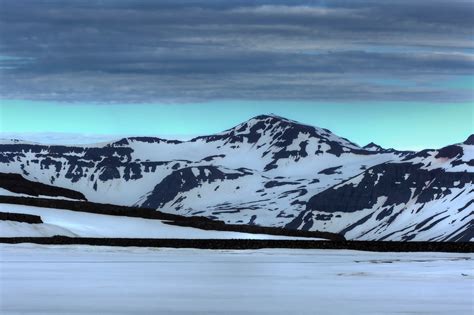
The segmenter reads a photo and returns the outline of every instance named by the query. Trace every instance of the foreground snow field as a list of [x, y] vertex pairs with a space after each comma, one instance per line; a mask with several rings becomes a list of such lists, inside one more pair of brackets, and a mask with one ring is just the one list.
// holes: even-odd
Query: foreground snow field
[[340, 250], [285, 250], [279, 249], [232, 251], [221, 251], [186, 249], [128, 248], [80, 246], [51, 246], [27, 244], [15, 245], [1, 244], [0, 249], [0, 313], [5, 314], [188, 314], [472, 314], [474, 287], [474, 255], [450, 253], [383, 253]]

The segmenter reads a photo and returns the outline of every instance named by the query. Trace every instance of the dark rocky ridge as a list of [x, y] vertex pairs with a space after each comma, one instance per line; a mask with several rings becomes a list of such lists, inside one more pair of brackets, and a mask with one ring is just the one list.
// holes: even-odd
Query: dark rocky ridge
[[380, 151], [384, 150], [381, 146], [374, 143], [375, 142], [370, 142], [370, 143], [364, 146], [363, 148], [366, 149], [378, 151]]
[[53, 237], [26, 237], [4, 238], [0, 237], [0, 243], [18, 244], [19, 243], [30, 243], [56, 245], [86, 245], [109, 246], [158, 247], [185, 248], [246, 250], [251, 249], [274, 248], [305, 249], [343, 249], [367, 251], [388, 252], [449, 252], [470, 253], [474, 253], [474, 243], [464, 242], [445, 242], [441, 243], [425, 242], [385, 242], [363, 241], [324, 241], [302, 240], [263, 240], [247, 239], [243, 240], [231, 239], [163, 239], [97, 238], [73, 238], [61, 236]]
[[40, 216], [27, 214], [17, 213], [4, 212], [0, 212], [0, 220], [7, 221], [12, 221], [25, 223], [34, 224], [39, 224], [43, 223]]
[[117, 147], [129, 145], [131, 142], [135, 142], [156, 143], [166, 143], [175, 144], [182, 143], [182, 141], [176, 140], [169, 140], [156, 137], [147, 137], [141, 136], [143, 137], [131, 137], [123, 138], [108, 145], [110, 147]]
[[470, 135], [464, 142], [464, 144], [469, 145], [474, 145], [474, 134]]
[[[314, 196], [308, 201], [306, 209], [310, 211], [316, 210], [329, 213], [340, 212], [353, 212], [371, 207], [376, 203], [378, 198], [383, 196], [387, 196], [384, 206], [392, 205], [402, 203], [407, 203], [412, 196], [411, 189], [415, 189], [414, 195], [418, 197], [418, 202], [426, 202], [431, 200], [436, 196], [441, 196], [449, 193], [449, 189], [442, 189], [446, 187], [453, 187], [453, 182], [460, 181], [460, 187], [474, 183], [474, 174], [465, 172], [445, 172], [441, 169], [427, 170], [421, 169], [419, 165], [408, 163], [385, 163], [387, 164], [378, 165], [365, 171], [362, 180], [355, 186], [351, 184], [339, 184], [324, 191]], [[430, 182], [430, 186], [425, 186], [425, 182]]]
[[82, 200], [86, 200], [86, 198], [82, 193], [72, 190], [54, 186], [44, 184], [28, 180], [19, 174], [5, 173], [0, 173], [0, 187], [12, 192], [22, 194], [33, 196], [41, 196], [39, 195], [54, 197], [63, 197], [73, 199]]

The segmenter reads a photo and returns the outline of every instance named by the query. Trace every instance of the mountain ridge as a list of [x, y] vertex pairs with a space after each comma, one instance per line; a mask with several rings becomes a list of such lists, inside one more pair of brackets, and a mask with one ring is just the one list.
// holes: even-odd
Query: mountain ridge
[[[129, 206], [151, 207], [166, 212], [189, 216], [199, 215], [231, 224], [248, 224], [343, 233], [349, 239], [420, 240], [471, 239], [473, 233], [469, 218], [474, 210], [468, 201], [474, 198], [474, 157], [473, 134], [463, 142], [438, 149], [428, 149], [415, 152], [385, 149], [373, 143], [362, 147], [325, 129], [302, 124], [276, 115], [259, 115], [220, 133], [198, 137], [185, 141], [148, 137], [129, 137], [101, 144], [75, 146], [38, 144], [14, 142], [0, 144], [0, 172], [21, 174], [29, 180], [79, 191], [91, 201]], [[330, 204], [323, 200], [333, 200]]]
[[[236, 129], [245, 124], [255, 120], [260, 121], [268, 119], [285, 122], [289, 124], [316, 129], [330, 134], [337, 135], [330, 130], [325, 128], [316, 127], [310, 124], [303, 123], [274, 114], [262, 114], [260, 115], [254, 116], [243, 122], [223, 131], [212, 134], [202, 135], [193, 137], [187, 140], [182, 140], [157, 136], [146, 135], [140, 136], [128, 136], [114, 139], [107, 141], [94, 142], [82, 144], [78, 144], [48, 143], [37, 141], [34, 142], [17, 138], [0, 138], [0, 144], [25, 144], [49, 146], [87, 147], [89, 146], [104, 145], [115, 145], [126, 144], [126, 140], [153, 143], [167, 142], [172, 143], [179, 143], [194, 142], [200, 139], [210, 138]], [[400, 152], [419, 152], [428, 149], [412, 150], [392, 148], [385, 148], [373, 142], [370, 142], [363, 146], [353, 142], [344, 137], [338, 136], [337, 137], [346, 141], [354, 146], [364, 149], [379, 149]], [[474, 134], [470, 134], [466, 140], [453, 144], [474, 144]], [[440, 149], [441, 148], [450, 145], [446, 145], [439, 148], [432, 148], [428, 150]], [[2, 143], [1, 141], [11, 142], [9, 143]]]

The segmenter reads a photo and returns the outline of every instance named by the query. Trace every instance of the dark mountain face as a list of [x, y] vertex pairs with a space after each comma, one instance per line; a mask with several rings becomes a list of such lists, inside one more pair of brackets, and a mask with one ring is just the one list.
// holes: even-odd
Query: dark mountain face
[[469, 136], [464, 143], [464, 144], [469, 145], [474, 145], [474, 134], [473, 134]]
[[[118, 171], [118, 167], [126, 167], [131, 170], [134, 167], [131, 156], [132, 148], [122, 147], [117, 148], [109, 146], [86, 148], [88, 147], [49, 146], [25, 144], [0, 144], [2, 152], [0, 156], [0, 163], [7, 164], [15, 163], [20, 160], [25, 161], [26, 165], [20, 165], [23, 174], [27, 176], [30, 174], [25, 170], [29, 164], [37, 164], [40, 170], [53, 169], [56, 174], [63, 173], [66, 179], [70, 179], [73, 183], [78, 181], [83, 177], [87, 177], [87, 169], [95, 166], [100, 169], [97, 175], [102, 181], [106, 181], [110, 179], [119, 178]], [[55, 179], [53, 175], [51, 179], [51, 184], [54, 184]], [[134, 176], [140, 176], [139, 174]]]
[[153, 190], [141, 206], [148, 208], [158, 209], [164, 206], [168, 203], [178, 198], [176, 201], [182, 201], [187, 197], [183, 196], [180, 200], [180, 195], [185, 192], [198, 188], [202, 185], [229, 180], [233, 180], [243, 176], [250, 175], [251, 173], [243, 169], [232, 171], [227, 173], [214, 166], [199, 166], [197, 167], [187, 167], [173, 172], [162, 180]]
[[[310, 198], [306, 205], [306, 209], [296, 219], [289, 223], [287, 227], [297, 227], [304, 226], [309, 230], [321, 220], [329, 221], [336, 215], [359, 213], [366, 213], [363, 217], [341, 231], [346, 234], [352, 230], [359, 229], [364, 230], [358, 237], [363, 237], [364, 233], [369, 233], [365, 225], [371, 219], [380, 226], [376, 229], [389, 229], [390, 225], [402, 216], [408, 217], [415, 216], [427, 206], [428, 217], [419, 223], [408, 226], [402, 225], [393, 232], [399, 233], [402, 240], [408, 240], [438, 224], [443, 225], [447, 223], [446, 231], [450, 231], [449, 226], [459, 221], [464, 228], [454, 235], [448, 234], [445, 238], [436, 240], [454, 240], [461, 234], [466, 232], [463, 239], [469, 241], [473, 236], [471, 227], [473, 215], [472, 203], [466, 200], [474, 196], [473, 192], [474, 174], [466, 172], [446, 172], [440, 169], [427, 170], [422, 168], [420, 164], [402, 163], [386, 163], [372, 168], [359, 175], [356, 184], [352, 179], [344, 182]], [[458, 202], [454, 200], [462, 195], [471, 196]], [[450, 213], [450, 209], [456, 209], [454, 215]], [[369, 224], [371, 228], [377, 224]], [[453, 189], [458, 193], [453, 195]]]
[[317, 211], [330, 213], [341, 212], [354, 212], [373, 207], [378, 202], [379, 198], [385, 198], [382, 207], [395, 205], [403, 203], [407, 204], [411, 199], [416, 198], [418, 202], [425, 203], [437, 198], [441, 198], [451, 194], [449, 187], [465, 188], [474, 182], [474, 174], [465, 172], [446, 172], [440, 169], [428, 170], [421, 168], [419, 164], [403, 163], [385, 163], [371, 168], [363, 173], [359, 184], [348, 183], [346, 184], [342, 183], [336, 186], [330, 188], [310, 198], [307, 204], [307, 210]]
[[[304, 230], [319, 230], [344, 234], [348, 239], [375, 240], [470, 240], [472, 233], [474, 186], [474, 169], [473, 134], [465, 142], [436, 150], [431, 149], [415, 152], [385, 149], [373, 143], [361, 147], [324, 129], [305, 125], [273, 115], [261, 115], [216, 135], [198, 137], [188, 141], [176, 141], [150, 137], [130, 137], [109, 143], [86, 146], [50, 146], [13, 141], [0, 143], [0, 172], [19, 174], [31, 182], [66, 190], [56, 196], [73, 198], [67, 191], [74, 191], [91, 201], [123, 205], [134, 205], [187, 216], [198, 215], [231, 223], [281, 227]], [[3, 189], [12, 193], [20, 193], [4, 185]]]

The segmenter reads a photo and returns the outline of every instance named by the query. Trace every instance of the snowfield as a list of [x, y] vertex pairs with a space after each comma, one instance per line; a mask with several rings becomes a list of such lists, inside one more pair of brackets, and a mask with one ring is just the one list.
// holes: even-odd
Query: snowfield
[[474, 285], [473, 254], [441, 253], [383, 253], [340, 250], [290, 250], [274, 249], [237, 251], [181, 249], [130, 248], [79, 246], [51, 246], [27, 244], [15, 245], [1, 244], [0, 249], [0, 313], [7, 314], [366, 314], [472, 314]]
[[157, 238], [200, 239], [269, 239], [280, 240], [284, 239], [323, 240], [316, 238], [295, 237], [222, 231], [211, 231], [188, 227], [169, 225], [159, 220], [120, 216], [104, 215], [58, 209], [54, 209], [20, 205], [6, 204], [0, 204], [0, 212], [8, 212], [37, 215], [41, 217], [43, 224], [33, 224], [11, 221], [0, 221], [0, 237], [50, 237], [56, 235], [75, 237], [131, 238]]

